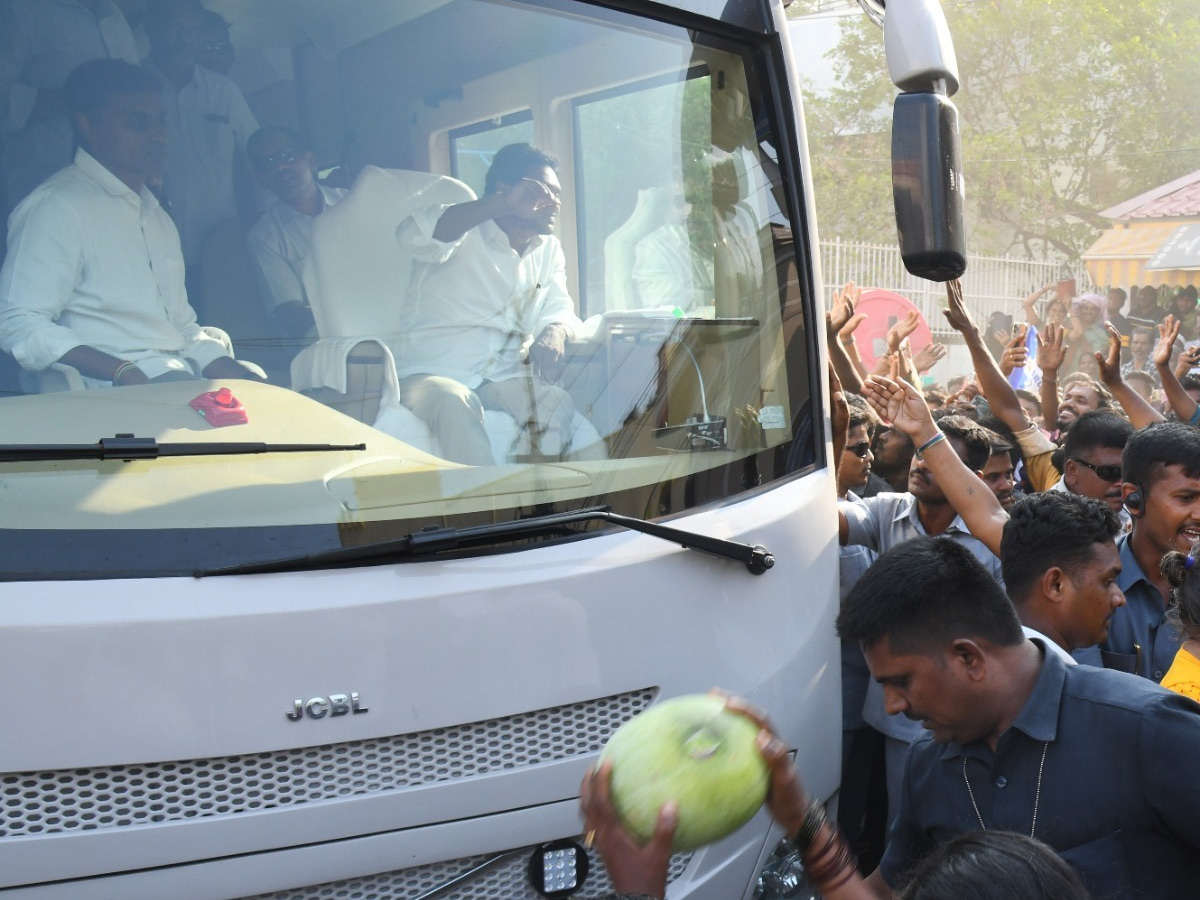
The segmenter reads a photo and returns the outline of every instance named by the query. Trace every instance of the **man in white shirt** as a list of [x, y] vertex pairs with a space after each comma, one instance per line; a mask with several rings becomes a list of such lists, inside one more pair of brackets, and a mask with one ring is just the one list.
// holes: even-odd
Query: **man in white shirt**
[[569, 452], [574, 406], [568, 393], [552, 384], [560, 373], [565, 345], [579, 324], [565, 278], [565, 258], [559, 241], [551, 233], [560, 204], [555, 158], [527, 144], [511, 144], [498, 151], [487, 174], [484, 197], [474, 201], [424, 210], [405, 220], [398, 229], [399, 243], [417, 260], [408, 290], [408, 319], [397, 356], [402, 401], [430, 426], [446, 458], [472, 465], [490, 465], [494, 461], [483, 423], [483, 409], [507, 411], [530, 437], [533, 450], [555, 457]]
[[168, 120], [170, 153], [163, 180], [172, 215], [180, 231], [187, 267], [199, 266], [204, 242], [214, 228], [239, 215], [234, 184], [238, 165], [249, 183], [242, 156], [247, 138], [259, 127], [239, 88], [228, 78], [196, 64], [205, 35], [206, 9], [196, 0], [151, 0], [146, 7], [144, 25], [151, 47], [144, 65], [163, 82], [162, 97]]
[[126, 20], [112, 0], [4, 0], [0, 5], [0, 140], [3, 144], [3, 175], [6, 206], [0, 203], [0, 213], [6, 213], [47, 177], [71, 163], [73, 151], [71, 127], [66, 114], [62, 91], [67, 75], [86, 60], [97, 58], [123, 59], [134, 64], [139, 61], [135, 41]]
[[247, 155], [258, 181], [278, 198], [249, 230], [248, 242], [261, 271], [264, 297], [268, 314], [277, 335], [294, 338], [305, 335], [314, 325], [313, 313], [301, 277], [303, 265], [312, 248], [312, 219], [346, 196], [347, 190], [320, 186], [315, 179], [315, 164], [312, 152], [305, 148], [296, 134], [285, 128], [264, 127], [253, 134], [247, 142]]
[[82, 64], [66, 80], [66, 102], [80, 147], [72, 165], [52, 176], [20, 204], [10, 220], [9, 253], [0, 272], [0, 344], [28, 371], [41, 372], [58, 363], [78, 370], [88, 387], [137, 384], [157, 379], [255, 377], [229, 356], [224, 344], [202, 332], [187, 301], [178, 232], [145, 183], [161, 173], [167, 146], [166, 124], [157, 81], [146, 70], [120, 60], [98, 59]]

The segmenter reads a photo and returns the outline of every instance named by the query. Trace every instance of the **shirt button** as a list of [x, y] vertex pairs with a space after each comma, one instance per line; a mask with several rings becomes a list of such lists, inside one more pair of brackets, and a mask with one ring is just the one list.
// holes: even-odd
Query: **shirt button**
[[1161, 670], [1155, 670], [1153, 674], [1154, 681], [1161, 681], [1165, 673]]
[[1006, 777], [1000, 776], [994, 781], [997, 788], [1004, 789], [1008, 782]]

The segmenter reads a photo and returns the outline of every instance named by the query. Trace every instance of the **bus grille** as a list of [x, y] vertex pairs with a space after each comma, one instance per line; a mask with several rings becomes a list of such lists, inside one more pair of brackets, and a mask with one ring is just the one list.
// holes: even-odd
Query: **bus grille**
[[510, 770], [596, 752], [616, 729], [650, 704], [657, 691], [653, 687], [588, 701], [473, 723], [375, 739], [221, 758], [0, 775], [0, 837], [62, 833], [179, 821], [290, 807], [306, 803], [374, 794]]
[[[240, 898], [238, 900], [416, 900], [470, 871], [494, 856], [483, 855], [393, 871], [371, 876]], [[529, 879], [528, 866], [534, 846], [513, 851], [501, 860], [450, 888], [436, 893], [436, 900], [478, 900], [482, 898], [502, 898], [506, 900], [542, 900], [542, 896], [532, 886]], [[581, 896], [596, 897], [613, 890], [597, 852], [589, 854], [590, 867]], [[689, 852], [671, 856], [667, 883], [678, 879], [694, 855]]]

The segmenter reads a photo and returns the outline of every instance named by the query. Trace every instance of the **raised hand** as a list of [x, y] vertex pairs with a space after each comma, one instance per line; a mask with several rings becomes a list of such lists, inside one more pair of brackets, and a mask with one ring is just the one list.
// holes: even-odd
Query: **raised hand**
[[1044, 372], [1056, 373], [1062, 365], [1065, 359], [1067, 346], [1064, 342], [1066, 332], [1062, 326], [1050, 323], [1045, 326], [1044, 331], [1038, 334], [1037, 366]]
[[1156, 366], [1165, 367], [1169, 366], [1171, 356], [1175, 341], [1178, 337], [1182, 323], [1172, 315], [1167, 315], [1158, 327], [1159, 333], [1159, 339], [1155, 347], [1153, 355], [1153, 361]]
[[1007, 342], [999, 363], [1000, 368], [1004, 375], [1008, 376], [1011, 372], [1024, 367], [1027, 362], [1028, 351], [1026, 341], [1027, 325], [1019, 325], [1016, 333]]
[[918, 372], [922, 373], [927, 371], [947, 355], [946, 345], [936, 342], [928, 345], [917, 352], [913, 358], [914, 365]]
[[943, 312], [951, 327], [964, 335], [975, 331], [976, 327], [964, 302], [961, 283], [960, 279], [953, 279], [947, 283], [948, 308]]
[[[834, 292], [832, 307], [826, 314], [827, 335], [832, 339], [836, 335], [840, 337], [842, 331], [855, 317], [855, 309], [861, 297], [862, 290], [852, 282], [848, 282], [841, 290]], [[862, 316], [859, 321], [866, 318]]]
[[1105, 326], [1109, 338], [1107, 354], [1098, 351], [1094, 354], [1097, 362], [1100, 378], [1105, 385], [1112, 388], [1121, 384], [1123, 380], [1121, 370], [1121, 335], [1111, 323], [1106, 322]]
[[903, 319], [896, 322], [889, 330], [887, 334], [887, 345], [890, 352], [895, 352], [899, 350], [901, 343], [917, 330], [920, 324], [920, 314], [915, 310], [910, 310]]
[[922, 394], [913, 386], [901, 380], [872, 375], [863, 385], [863, 395], [879, 416], [907, 435], [918, 445], [938, 430]]
[[558, 196], [543, 182], [530, 178], [523, 178], [503, 193], [504, 203], [511, 214], [525, 218], [532, 217], [550, 208], [556, 208], [561, 204]]
[[1177, 378], [1181, 378], [1192, 369], [1200, 365], [1200, 345], [1194, 345], [1185, 348], [1178, 359], [1175, 373]]

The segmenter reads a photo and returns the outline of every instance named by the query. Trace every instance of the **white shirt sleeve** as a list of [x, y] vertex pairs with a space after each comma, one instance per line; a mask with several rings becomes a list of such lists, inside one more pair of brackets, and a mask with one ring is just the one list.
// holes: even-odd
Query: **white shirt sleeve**
[[0, 347], [11, 353], [24, 368], [37, 371], [47, 368], [72, 349], [85, 344], [71, 329], [58, 325], [56, 321], [71, 299], [82, 267], [82, 223], [68, 201], [46, 193], [18, 207], [11, 217], [8, 256], [0, 275]]
[[567, 288], [565, 258], [561, 245], [556, 239], [547, 238], [538, 298], [539, 302], [535, 311], [535, 318], [528, 331], [535, 339], [550, 324], [561, 325], [567, 329], [569, 338], [573, 338], [581, 324], [575, 310], [574, 302]]
[[442, 215], [453, 204], [438, 204], [415, 212], [402, 221], [397, 230], [397, 239], [401, 247], [417, 261], [432, 263], [442, 263], [448, 260], [461, 245], [466, 238], [466, 234], [452, 242], [444, 242], [434, 239], [433, 233]]

